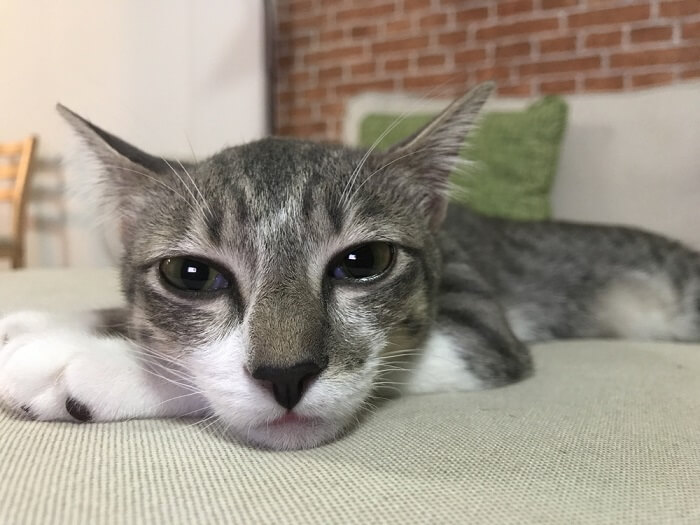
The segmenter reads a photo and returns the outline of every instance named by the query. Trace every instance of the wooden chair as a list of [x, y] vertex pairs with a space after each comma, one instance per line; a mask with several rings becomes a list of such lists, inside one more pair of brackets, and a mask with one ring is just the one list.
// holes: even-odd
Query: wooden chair
[[[22, 141], [10, 143], [0, 143], [0, 202], [9, 201], [12, 206], [12, 217], [10, 238], [0, 237], [0, 257], [11, 257], [12, 268], [21, 268], [24, 264], [24, 242], [26, 217], [25, 210], [27, 185], [36, 139], [33, 135]], [[6, 185], [9, 179], [10, 185]]]

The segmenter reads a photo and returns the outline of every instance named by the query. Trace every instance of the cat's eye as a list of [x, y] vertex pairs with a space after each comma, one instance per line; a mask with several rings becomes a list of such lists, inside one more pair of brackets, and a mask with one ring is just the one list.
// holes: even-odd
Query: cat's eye
[[328, 267], [328, 276], [336, 280], [368, 280], [379, 276], [388, 270], [394, 259], [394, 246], [385, 242], [371, 242], [351, 248], [334, 259]]
[[229, 282], [219, 271], [208, 263], [194, 258], [186, 257], [175, 257], [162, 260], [159, 267], [162, 276], [166, 282], [179, 290], [197, 292], [211, 292], [223, 289], [229, 287]]

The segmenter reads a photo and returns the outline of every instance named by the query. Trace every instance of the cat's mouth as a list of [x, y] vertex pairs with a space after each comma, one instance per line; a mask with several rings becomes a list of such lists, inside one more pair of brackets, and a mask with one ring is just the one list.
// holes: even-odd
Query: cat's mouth
[[320, 418], [304, 416], [291, 411], [271, 421], [266, 425], [273, 427], [280, 427], [307, 426], [312, 425], [315, 423], [320, 423]]
[[290, 411], [276, 418], [250, 427], [243, 435], [246, 441], [258, 447], [279, 450], [285, 450], [302, 449], [315, 447], [333, 440], [340, 434], [344, 426], [342, 423], [325, 418], [306, 416]]

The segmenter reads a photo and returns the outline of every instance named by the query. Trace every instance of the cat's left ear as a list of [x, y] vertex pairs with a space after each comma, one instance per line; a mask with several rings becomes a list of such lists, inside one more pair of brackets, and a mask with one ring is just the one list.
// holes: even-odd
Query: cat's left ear
[[493, 90], [494, 84], [490, 82], [478, 85], [469, 92], [449, 105], [444, 111], [418, 132], [388, 150], [385, 164], [399, 171], [402, 182], [408, 185], [408, 190], [416, 197], [418, 206], [427, 216], [431, 229], [437, 229], [443, 221], [447, 207], [448, 178], [459, 160], [459, 153], [469, 132], [475, 127], [480, 110]]

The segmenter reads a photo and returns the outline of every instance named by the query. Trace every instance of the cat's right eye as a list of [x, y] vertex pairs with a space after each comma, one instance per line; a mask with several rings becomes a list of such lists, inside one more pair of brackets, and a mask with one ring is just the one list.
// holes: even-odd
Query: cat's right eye
[[162, 260], [159, 266], [160, 274], [167, 283], [176, 288], [183, 291], [200, 292], [211, 292], [227, 288], [229, 287], [229, 282], [219, 271], [208, 263], [195, 258], [185, 257], [175, 257]]

